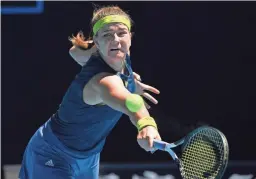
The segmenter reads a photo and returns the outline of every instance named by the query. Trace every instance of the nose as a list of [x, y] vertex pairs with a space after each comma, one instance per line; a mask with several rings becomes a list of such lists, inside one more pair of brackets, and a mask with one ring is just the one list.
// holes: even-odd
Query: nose
[[117, 34], [115, 33], [113, 37], [113, 41], [115, 42], [119, 42], [120, 40]]

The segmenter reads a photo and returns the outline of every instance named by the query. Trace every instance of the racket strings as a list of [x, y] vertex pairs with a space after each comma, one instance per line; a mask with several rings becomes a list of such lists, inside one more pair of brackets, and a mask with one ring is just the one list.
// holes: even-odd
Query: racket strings
[[221, 168], [221, 164], [223, 160], [223, 151], [224, 149], [221, 136], [216, 132], [212, 130], [213, 131], [206, 130], [202, 130], [190, 139], [184, 148], [184, 150], [181, 158], [183, 166], [184, 174], [183, 178], [188, 179], [208, 179], [212, 177], [214, 178], [218, 173]]

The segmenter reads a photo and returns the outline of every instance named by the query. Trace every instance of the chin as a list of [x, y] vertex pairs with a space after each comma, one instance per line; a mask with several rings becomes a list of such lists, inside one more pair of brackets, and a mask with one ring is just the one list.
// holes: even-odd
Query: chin
[[124, 60], [125, 56], [125, 54], [124, 53], [120, 54], [112, 55], [111, 58], [116, 61], [123, 60]]
[[120, 54], [116, 55], [116, 58], [123, 59], [125, 56], [125, 54]]

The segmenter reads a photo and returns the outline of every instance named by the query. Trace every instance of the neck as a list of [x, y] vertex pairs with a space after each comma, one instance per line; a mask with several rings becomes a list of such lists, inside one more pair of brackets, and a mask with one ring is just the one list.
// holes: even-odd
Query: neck
[[123, 73], [124, 73], [125, 65], [125, 61], [126, 55], [121, 61], [120, 59], [120, 63], [116, 64], [118, 63], [111, 63], [111, 59], [108, 59], [110, 58], [104, 56], [101, 54], [100, 54], [103, 60], [113, 69], [118, 72]]

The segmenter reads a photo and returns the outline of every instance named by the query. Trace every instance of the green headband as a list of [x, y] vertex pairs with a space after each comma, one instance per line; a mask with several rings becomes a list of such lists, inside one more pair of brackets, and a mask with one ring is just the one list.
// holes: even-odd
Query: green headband
[[108, 15], [110, 16], [106, 16], [97, 21], [93, 27], [93, 31], [94, 35], [105, 25], [111, 23], [117, 22], [125, 24], [128, 28], [130, 32], [131, 25], [130, 20], [126, 17], [122, 15]]

